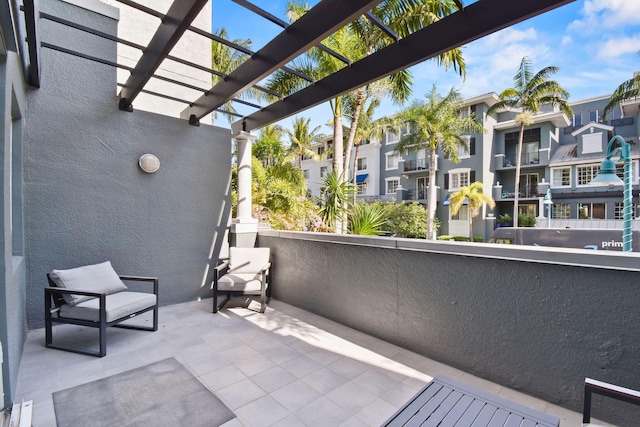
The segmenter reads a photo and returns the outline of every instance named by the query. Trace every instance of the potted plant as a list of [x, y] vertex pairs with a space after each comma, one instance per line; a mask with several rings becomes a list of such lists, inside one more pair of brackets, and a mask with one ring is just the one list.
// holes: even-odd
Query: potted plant
[[499, 216], [496, 221], [497, 227], [510, 227], [512, 224], [512, 217], [508, 214], [506, 213]]

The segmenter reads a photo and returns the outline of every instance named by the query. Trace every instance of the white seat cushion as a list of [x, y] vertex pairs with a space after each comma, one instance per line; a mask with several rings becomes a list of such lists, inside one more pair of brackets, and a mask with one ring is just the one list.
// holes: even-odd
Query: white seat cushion
[[237, 273], [229, 272], [218, 280], [218, 291], [231, 291], [254, 292], [261, 292], [261, 280], [262, 276], [261, 274], [245, 273]]
[[[106, 297], [106, 321], [111, 322], [130, 315], [144, 309], [156, 305], [157, 298], [155, 294], [126, 291], [108, 295]], [[74, 305], [62, 304], [60, 311], [60, 317], [99, 322], [99, 298], [92, 298]]]

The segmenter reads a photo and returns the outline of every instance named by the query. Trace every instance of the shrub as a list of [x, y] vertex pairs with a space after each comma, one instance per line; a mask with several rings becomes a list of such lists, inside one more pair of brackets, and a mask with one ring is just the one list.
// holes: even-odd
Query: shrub
[[352, 207], [349, 217], [349, 229], [351, 234], [366, 235], [375, 235], [375, 236], [383, 234], [384, 227], [386, 223], [384, 206], [379, 204], [363, 203], [358, 203]]
[[518, 225], [521, 227], [535, 227], [536, 223], [536, 219], [535, 216], [523, 214], [521, 212], [518, 216]]

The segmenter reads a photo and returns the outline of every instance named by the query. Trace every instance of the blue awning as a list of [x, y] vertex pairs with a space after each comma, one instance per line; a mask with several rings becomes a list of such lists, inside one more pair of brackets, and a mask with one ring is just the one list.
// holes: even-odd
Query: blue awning
[[[450, 194], [447, 194], [447, 195], [443, 203], [443, 206], [447, 206], [450, 205], [449, 198]], [[464, 200], [463, 205], [467, 205], [468, 204], [468, 200], [466, 198], [465, 201]]]
[[369, 174], [361, 174], [356, 176], [356, 184], [358, 184], [362, 183], [367, 179], [368, 175]]

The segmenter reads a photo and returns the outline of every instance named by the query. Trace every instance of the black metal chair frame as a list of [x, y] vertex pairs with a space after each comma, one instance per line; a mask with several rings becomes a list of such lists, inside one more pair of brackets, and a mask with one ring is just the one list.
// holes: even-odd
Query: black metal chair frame
[[[222, 309], [232, 296], [260, 295], [261, 307], [260, 312], [264, 313], [266, 309], [266, 305], [270, 298], [270, 279], [269, 270], [271, 265], [270, 261], [260, 270], [262, 286], [260, 292], [248, 291], [218, 291], [218, 280], [229, 271], [229, 260], [223, 260], [223, 262], [214, 268], [213, 296], [213, 313], [217, 313], [217, 311]], [[218, 305], [218, 294], [225, 294], [226, 296], [224, 300]]]
[[618, 386], [611, 384], [595, 380], [590, 378], [585, 378], [583, 416], [583, 423], [588, 424], [591, 420], [591, 408], [592, 394], [598, 394], [618, 400], [636, 405], [640, 405], [640, 391]]
[[[126, 281], [153, 282], [153, 292], [156, 296], [156, 305], [147, 308], [130, 314], [110, 322], [106, 322], [106, 294], [61, 288], [57, 287], [47, 273], [47, 278], [50, 286], [44, 288], [45, 294], [45, 325], [46, 347], [61, 350], [103, 358], [106, 354], [106, 328], [111, 326], [129, 329], [149, 331], [158, 331], [158, 289], [159, 279], [155, 277], [149, 277], [120, 275], [120, 280]], [[99, 329], [99, 352], [94, 352], [81, 350], [53, 344], [53, 333], [52, 329], [53, 323], [58, 323], [78, 325]], [[99, 322], [64, 317], [60, 317], [60, 307], [66, 303], [63, 294], [69, 294], [87, 296], [99, 298]], [[153, 309], [153, 325], [150, 327], [121, 324], [120, 323]]]

